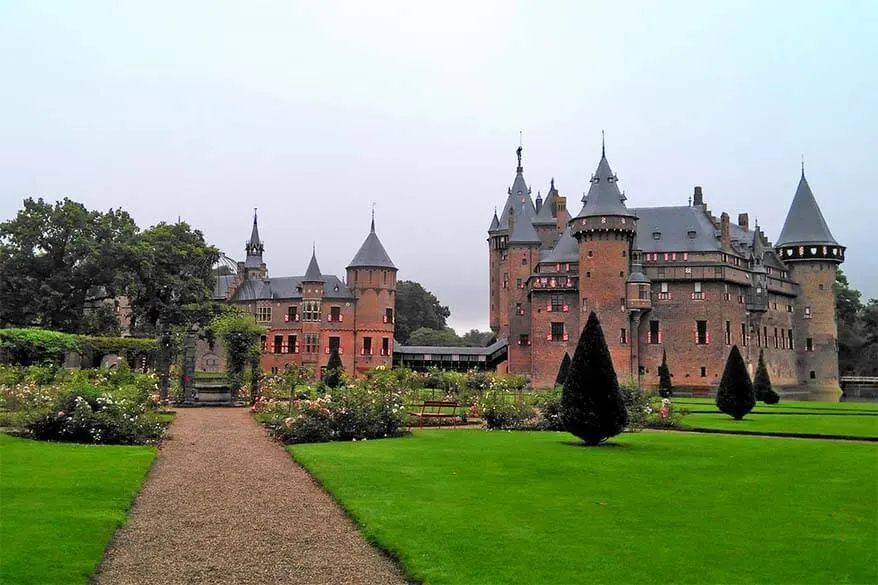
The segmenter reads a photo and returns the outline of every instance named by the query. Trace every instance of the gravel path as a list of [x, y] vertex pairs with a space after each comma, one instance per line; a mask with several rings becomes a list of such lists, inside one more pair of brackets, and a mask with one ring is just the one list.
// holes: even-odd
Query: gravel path
[[128, 524], [117, 532], [95, 581], [100, 585], [235, 584], [405, 584], [404, 577], [394, 563], [365, 542], [339, 507], [302, 468], [295, 464], [281, 446], [272, 441], [244, 409], [216, 408], [180, 409], [170, 429], [170, 439], [164, 444], [133, 507]]

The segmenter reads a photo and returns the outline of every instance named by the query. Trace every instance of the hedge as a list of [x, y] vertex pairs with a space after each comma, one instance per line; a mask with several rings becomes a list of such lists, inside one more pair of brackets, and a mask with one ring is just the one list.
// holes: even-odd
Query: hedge
[[76, 352], [89, 355], [114, 353], [124, 354], [129, 361], [135, 356], [144, 354], [152, 356], [158, 347], [157, 341], [153, 339], [87, 336], [33, 328], [0, 329], [0, 362], [7, 362], [24, 365], [38, 364], [47, 362], [60, 363], [66, 352]]

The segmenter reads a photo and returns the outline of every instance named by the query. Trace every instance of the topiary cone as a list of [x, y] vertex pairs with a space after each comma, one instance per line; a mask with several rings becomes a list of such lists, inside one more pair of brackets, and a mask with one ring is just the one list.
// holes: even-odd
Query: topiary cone
[[716, 402], [718, 409], [737, 420], [741, 420], [756, 404], [755, 392], [743, 359], [736, 344], [732, 348], [727, 360], [717, 393]]

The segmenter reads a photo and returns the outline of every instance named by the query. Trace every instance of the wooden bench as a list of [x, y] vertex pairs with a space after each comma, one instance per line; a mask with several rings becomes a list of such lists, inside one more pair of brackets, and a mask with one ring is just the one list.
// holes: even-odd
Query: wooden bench
[[[422, 428], [425, 420], [430, 419], [437, 419], [441, 422], [442, 419], [451, 419], [453, 428], [456, 424], [456, 419], [460, 417], [458, 410], [462, 405], [456, 401], [426, 400], [419, 405], [414, 405], [421, 408], [416, 411], [409, 411], [407, 414], [418, 419], [418, 427]], [[443, 412], [443, 409], [451, 408], [451, 412]]]

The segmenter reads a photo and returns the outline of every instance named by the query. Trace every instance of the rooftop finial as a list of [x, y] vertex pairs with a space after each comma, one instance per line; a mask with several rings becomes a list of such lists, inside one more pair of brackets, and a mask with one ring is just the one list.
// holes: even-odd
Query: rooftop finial
[[257, 209], [258, 208], [254, 207], [254, 223], [256, 223], [257, 219]]
[[315, 240], [313, 241], [312, 242], [312, 255], [316, 255], [316, 240]]
[[804, 177], [804, 154], [802, 154], [801, 157], [801, 173], [803, 179]]
[[602, 157], [605, 157], [605, 132], [602, 128], [601, 135], [602, 133]]
[[375, 233], [375, 207], [376, 205], [374, 201], [372, 202], [371, 217], [371, 224], [370, 231], [371, 233]]
[[517, 172], [520, 173], [523, 171], [522, 163], [521, 161], [522, 157], [522, 153], [523, 147], [520, 145], [516, 150], [518, 164], [517, 165]]

